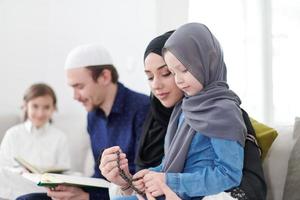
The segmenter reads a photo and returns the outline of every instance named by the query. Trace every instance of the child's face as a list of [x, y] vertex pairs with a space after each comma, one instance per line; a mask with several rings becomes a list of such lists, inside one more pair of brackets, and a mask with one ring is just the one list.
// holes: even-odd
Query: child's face
[[49, 121], [52, 115], [55, 110], [55, 106], [54, 106], [52, 97], [48, 95], [44, 96], [42, 96], [32, 99], [27, 103], [26, 108], [28, 116], [28, 119], [32, 122], [34, 126], [38, 128], [42, 126], [47, 122]]
[[164, 56], [165, 61], [168, 66], [169, 70], [171, 71], [175, 78], [175, 82], [178, 87], [186, 94], [189, 96], [193, 96], [199, 92], [203, 89], [203, 85], [190, 73], [187, 69], [171, 52], [167, 51]]
[[176, 86], [174, 79], [165, 62], [161, 56], [157, 54], [153, 53], [151, 53], [146, 57], [145, 62], [145, 72], [147, 76], [149, 85], [151, 89], [152, 92], [161, 103], [166, 107], [171, 107], [175, 105], [183, 96], [183, 94], [181, 90]]

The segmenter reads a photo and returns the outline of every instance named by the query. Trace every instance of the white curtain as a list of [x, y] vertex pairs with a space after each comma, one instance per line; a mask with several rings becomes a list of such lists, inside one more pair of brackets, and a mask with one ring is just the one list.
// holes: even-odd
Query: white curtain
[[189, 22], [200, 22], [206, 24], [216, 36], [219, 40], [224, 50], [224, 56], [228, 72], [228, 80], [230, 87], [242, 98], [242, 105], [252, 117], [269, 124], [277, 123], [284, 124], [292, 124], [295, 116], [300, 114], [300, 72], [300, 55], [298, 48], [300, 43], [300, 0], [230, 0], [224, 1], [216, 0], [189, 0]]

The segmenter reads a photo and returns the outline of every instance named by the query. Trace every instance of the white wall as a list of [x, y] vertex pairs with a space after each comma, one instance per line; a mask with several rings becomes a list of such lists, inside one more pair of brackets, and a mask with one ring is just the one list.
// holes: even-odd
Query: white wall
[[156, 21], [157, 31], [160, 35], [161, 34], [170, 30], [174, 30], [175, 29], [181, 25], [188, 22], [189, 1], [190, 0], [156, 0]]
[[[168, 30], [173, 29], [186, 21], [187, 6], [181, 5], [188, 1], [176, 0], [128, 0], [24, 0], [0, 0], [0, 89], [1, 93], [0, 104], [0, 141], [5, 129], [17, 120], [15, 115], [21, 115], [20, 107], [22, 103], [22, 97], [26, 88], [33, 83], [42, 81], [50, 84], [55, 90], [58, 97], [58, 107], [59, 111], [54, 118], [56, 125], [67, 133], [70, 140], [72, 154], [76, 159], [72, 160], [73, 168], [79, 171], [83, 171], [82, 161], [88, 140], [87, 136], [84, 132], [86, 113], [82, 106], [72, 99], [72, 90], [67, 86], [63, 68], [66, 56], [71, 49], [78, 45], [88, 43], [101, 43], [110, 51], [120, 75], [120, 81], [132, 89], [148, 94], [149, 90], [143, 70], [143, 54], [146, 46], [152, 38]], [[170, 2], [176, 13], [176, 17], [167, 13]]]
[[[65, 77], [63, 68], [66, 55], [75, 46], [87, 43], [100, 43], [107, 47], [113, 56], [115, 64], [120, 74], [120, 80], [131, 88], [147, 94], [149, 91], [143, 71], [143, 53], [147, 44], [154, 36], [184, 23], [186, 12], [178, 13], [175, 21], [173, 16], [169, 16], [166, 11], [167, 4], [170, 0], [163, 1], [143, 0], [128, 0], [124, 1], [118, 0], [28, 0], [24, 1], [12, 0], [0, 0], [0, 90], [2, 94], [0, 112], [5, 113], [20, 112], [20, 107], [24, 90], [32, 83], [41, 81], [49, 83], [57, 92], [59, 113], [85, 113], [82, 107], [72, 100], [72, 92], [65, 82]], [[177, 11], [182, 10], [183, 1], [177, 0], [171, 4]]]
[[41, 81], [49, 83], [56, 91], [58, 98], [59, 113], [72, 112], [84, 113], [83, 108], [77, 104], [72, 99], [72, 91], [65, 83], [65, 77], [63, 67], [66, 55], [72, 48], [80, 44], [97, 42], [102, 44], [109, 49], [120, 74], [120, 80], [130, 87], [134, 89], [145, 93], [149, 92], [144, 74], [142, 68], [143, 64], [142, 59], [145, 46], [150, 39], [157, 34], [156, 2], [151, 0], [144, 1], [134, 0], [119, 1], [115, 0], [103, 1], [105, 0], [82, 0], [78, 1], [68, 0], [28, 0], [24, 1], [10, 0], [0, 0], [0, 7], [0, 90], [2, 94], [0, 112], [4, 113], [19, 112], [19, 106], [21, 105], [23, 92], [30, 84]]
[[[178, 14], [177, 21], [165, 11], [167, 0], [161, 6], [159, 0], [128, 0], [124, 1], [118, 0], [28, 0], [24, 1], [12, 0], [0, 0], [0, 90], [2, 94], [0, 112], [4, 113], [18, 112], [21, 104], [24, 91], [30, 84], [41, 81], [49, 83], [57, 92], [59, 113], [65, 113], [75, 112], [84, 113], [83, 108], [72, 100], [72, 91], [65, 83], [65, 77], [63, 67], [66, 55], [72, 48], [80, 44], [97, 42], [107, 47], [113, 56], [115, 64], [120, 74], [120, 80], [131, 88], [144, 93], [150, 93], [142, 70], [143, 64], [142, 60], [144, 49], [151, 38], [184, 22], [183, 17], [186, 13]], [[182, 1], [178, 0], [173, 2], [172, 6], [178, 10], [182, 8]], [[165, 18], [160, 21], [160, 17]]]

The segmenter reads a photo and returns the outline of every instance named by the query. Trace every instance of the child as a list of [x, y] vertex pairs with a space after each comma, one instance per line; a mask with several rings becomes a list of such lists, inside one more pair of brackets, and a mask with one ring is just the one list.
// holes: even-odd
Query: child
[[[24, 103], [22, 107], [24, 111], [24, 122], [9, 129], [6, 133], [2, 141], [0, 148], [0, 162], [1, 170], [6, 169], [15, 169], [18, 165], [15, 160], [15, 157], [19, 157], [39, 168], [47, 168], [51, 167], [68, 168], [70, 167], [70, 160], [67, 140], [64, 133], [56, 128], [51, 123], [51, 118], [53, 113], [56, 109], [56, 96], [52, 88], [47, 85], [42, 83], [34, 84], [26, 91], [23, 99]], [[16, 191], [12, 191], [13, 193], [17, 193]], [[24, 172], [24, 169], [20, 170]]]
[[[171, 188], [179, 188], [178, 192], [182, 197], [195, 195], [200, 196], [212, 195], [239, 185], [242, 175], [244, 149], [243, 148], [246, 134], [246, 130], [240, 107], [240, 100], [236, 94], [229, 90], [226, 81], [226, 66], [223, 60], [223, 56], [221, 48], [217, 40], [211, 33], [207, 27], [202, 24], [195, 23], [191, 23], [182, 26], [172, 35], [166, 43], [164, 49], [164, 58], [170, 70], [174, 76], [176, 84], [185, 94], [184, 98], [181, 105], [177, 105], [170, 120], [169, 129], [165, 142], [166, 154], [162, 167], [162, 171], [166, 173], [165, 179], [171, 186]], [[167, 172], [180, 172], [182, 171], [192, 173], [180, 176]], [[179, 185], [174, 180], [177, 178], [181, 179]], [[194, 158], [195, 154], [200, 157]], [[186, 186], [190, 189], [185, 190]], [[189, 181], [189, 184], [183, 184]]]

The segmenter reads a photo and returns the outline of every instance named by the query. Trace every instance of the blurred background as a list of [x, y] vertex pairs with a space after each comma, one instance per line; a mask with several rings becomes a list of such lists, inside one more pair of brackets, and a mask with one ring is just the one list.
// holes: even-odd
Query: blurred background
[[207, 25], [219, 40], [223, 48], [228, 71], [228, 81], [231, 87], [242, 99], [242, 105], [252, 117], [269, 124], [293, 124], [295, 116], [300, 115], [300, 63], [299, 59], [300, 33], [300, 0], [294, 0], [184, 0], [55, 0], [0, 0], [0, 89], [1, 93], [0, 106], [0, 115], [11, 114], [21, 114], [22, 97], [26, 88], [34, 82], [46, 82], [54, 88], [58, 97], [58, 116], [63, 117], [71, 116], [74, 122], [85, 119], [86, 113], [82, 106], [72, 99], [73, 94], [71, 88], [67, 86], [63, 67], [68, 52], [73, 48], [79, 45], [89, 43], [100, 43], [108, 49], [120, 74], [120, 81], [132, 89], [149, 94], [149, 89], [143, 70], [143, 53], [148, 42], [154, 37], [188, 22], [200, 22]]

